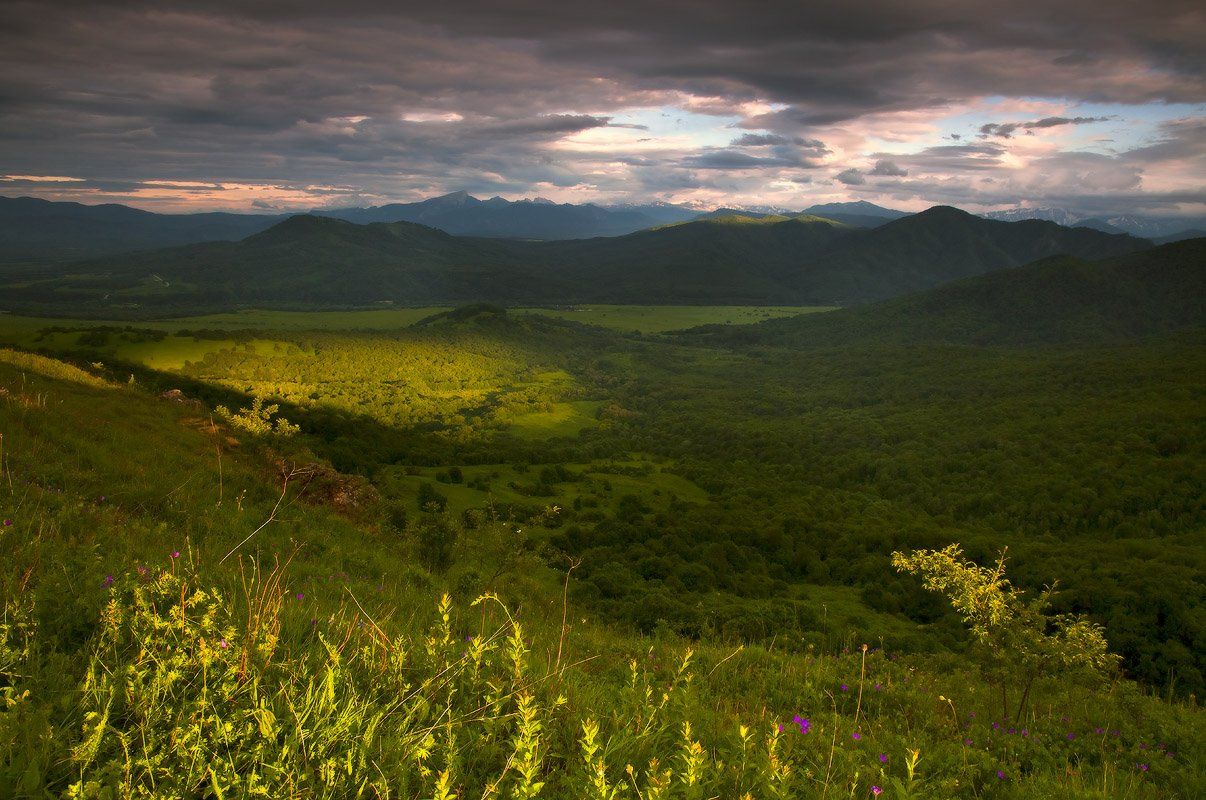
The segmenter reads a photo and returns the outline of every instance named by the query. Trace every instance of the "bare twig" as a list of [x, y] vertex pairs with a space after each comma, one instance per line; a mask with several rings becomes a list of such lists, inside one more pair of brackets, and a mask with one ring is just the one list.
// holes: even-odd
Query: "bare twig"
[[257, 534], [261, 530], [273, 521], [274, 521], [282, 503], [286, 496], [288, 488], [289, 480], [296, 474], [297, 470], [293, 468], [284, 478], [281, 494], [268, 518], [249, 534], [233, 548], [219, 561], [219, 565], [223, 563], [241, 547]]
[[556, 659], [553, 672], [559, 672], [562, 656], [563, 647], [568, 628], [568, 585], [572, 571], [578, 567], [582, 562], [581, 558], [575, 559], [569, 556], [570, 565], [565, 575], [565, 579], [563, 589], [563, 609], [562, 622]]

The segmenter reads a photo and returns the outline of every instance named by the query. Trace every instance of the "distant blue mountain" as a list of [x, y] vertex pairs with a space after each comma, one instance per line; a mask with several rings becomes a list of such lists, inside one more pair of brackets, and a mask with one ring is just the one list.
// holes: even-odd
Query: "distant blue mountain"
[[0, 197], [0, 262], [45, 261], [61, 261], [210, 241], [235, 241], [268, 228], [284, 219], [283, 215], [258, 215], [225, 213], [159, 214], [116, 204], [88, 205], [71, 202], [55, 202], [29, 197]]
[[363, 224], [377, 222], [410, 222], [422, 224], [459, 236], [547, 240], [563, 240], [623, 235], [647, 228], [691, 218], [695, 212], [667, 204], [606, 207], [593, 204], [558, 204], [542, 198], [509, 201], [499, 197], [482, 200], [462, 191], [417, 202], [392, 204], [368, 208], [316, 209], [313, 214]]

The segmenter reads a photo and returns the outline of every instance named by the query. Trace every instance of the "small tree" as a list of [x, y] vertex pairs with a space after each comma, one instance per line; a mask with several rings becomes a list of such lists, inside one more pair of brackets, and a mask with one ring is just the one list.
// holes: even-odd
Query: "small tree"
[[1102, 628], [1080, 615], [1049, 615], [1047, 611], [1055, 586], [1049, 587], [1030, 601], [1006, 579], [1004, 550], [993, 568], [987, 568], [965, 559], [959, 544], [953, 544], [941, 550], [921, 550], [908, 554], [893, 552], [892, 563], [898, 571], [920, 576], [926, 589], [945, 595], [968, 627], [983, 658], [983, 672], [1001, 688], [1003, 715], [1008, 717], [1007, 685], [1015, 680], [1023, 687], [1014, 722], [1021, 718], [1034, 681], [1041, 674], [1054, 671], [1099, 677], [1116, 668], [1118, 657], [1110, 652]]
[[253, 398], [251, 407], [238, 410], [236, 414], [224, 406], [219, 406], [214, 410], [233, 426], [253, 435], [260, 436], [272, 435], [279, 436], [292, 436], [301, 429], [283, 417], [278, 416], [273, 419], [279, 410], [279, 405], [273, 404], [265, 406], [263, 398], [257, 396]]

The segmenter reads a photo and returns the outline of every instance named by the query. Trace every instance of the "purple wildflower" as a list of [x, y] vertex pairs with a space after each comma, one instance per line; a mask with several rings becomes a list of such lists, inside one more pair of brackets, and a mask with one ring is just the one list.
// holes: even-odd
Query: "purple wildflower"
[[1139, 771], [1143, 772], [1147, 772], [1149, 769], [1149, 765], [1145, 763], [1140, 763], [1136, 765], [1136, 766]]
[[1104, 733], [1104, 729], [1100, 728], [1101, 727], [1097, 727], [1093, 729], [1095, 734], [1100, 735]]
[[3, 523], [4, 527], [9, 527], [13, 525], [13, 520], [8, 518], [6, 518]]
[[840, 685], [840, 690], [845, 693], [845, 692], [849, 692], [849, 687], [848, 685], [844, 683]]
[[304, 593], [300, 592], [299, 591], [296, 595], [296, 599], [300, 601], [304, 599]]
[[1138, 746], [1140, 750], [1146, 750], [1148, 746], [1146, 745], [1148, 744], [1140, 742]]
[[878, 796], [883, 792], [882, 788], [874, 784], [871, 788], [871, 792], [873, 796]]
[[109, 588], [114, 582], [114, 576], [110, 574], [106, 576], [103, 582], [104, 586]]
[[219, 645], [222, 649], [226, 649], [230, 647], [226, 639], [221, 639]]
[[851, 737], [854, 741], [858, 741], [862, 738], [860, 733], [858, 732], [852, 732]]
[[999, 722], [993, 722], [991, 726], [993, 730], [998, 730], [1002, 727], [1001, 726]]
[[179, 558], [180, 554], [181, 553], [177, 550], [171, 552], [170, 557], [170, 558], [175, 559]]
[[1075, 733], [1070, 732], [1066, 734], [1066, 738], [1070, 741], [1075, 739], [1076, 737]]
[[998, 770], [996, 774], [999, 780], [1005, 780], [1006, 776], [1006, 775], [1003, 770]]
[[1023, 728], [1020, 734], [1024, 737], [1028, 737], [1029, 733], [1028, 728]]
[[965, 746], [969, 746], [969, 747], [973, 745], [973, 740], [969, 738], [965, 738], [964, 741]]
[[878, 692], [882, 690], [882, 684], [878, 682], [874, 684], [874, 690]]
[[881, 753], [878, 757], [879, 761], [886, 764], [888, 762], [889, 758], [887, 754]]
[[803, 718], [799, 715], [794, 715], [792, 721], [799, 726], [801, 734], [805, 734], [809, 733], [811, 727], [811, 723], [809, 719]]

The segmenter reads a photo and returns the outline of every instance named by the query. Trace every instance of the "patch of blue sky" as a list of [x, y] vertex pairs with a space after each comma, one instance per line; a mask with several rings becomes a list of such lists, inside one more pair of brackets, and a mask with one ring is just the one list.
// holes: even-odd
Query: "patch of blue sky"
[[[1013, 108], [1020, 102], [1032, 102], [1036, 104], [1062, 104], [1058, 99], [1034, 97], [1020, 98], [994, 97], [986, 99], [969, 111], [935, 120], [940, 138], [948, 142], [955, 141], [951, 134], [959, 136], [962, 141], [976, 140], [981, 126], [987, 123], [1027, 122], [1049, 116], [1105, 118], [1098, 122], [1044, 129], [1059, 136], [1066, 141], [1065, 149], [1088, 149], [1106, 152], [1124, 151], [1149, 144], [1161, 137], [1160, 124], [1180, 119], [1206, 115], [1206, 105], [1152, 103], [1140, 104], [1065, 102], [1059, 112], [1028, 115]], [[997, 105], [1012, 106], [994, 110]]]
[[724, 147], [734, 139], [749, 131], [737, 127], [743, 118], [735, 114], [714, 114], [700, 113], [673, 106], [661, 106], [649, 108], [635, 108], [609, 114], [612, 124], [641, 125], [647, 129], [646, 135], [653, 138], [685, 138], [698, 147]]

